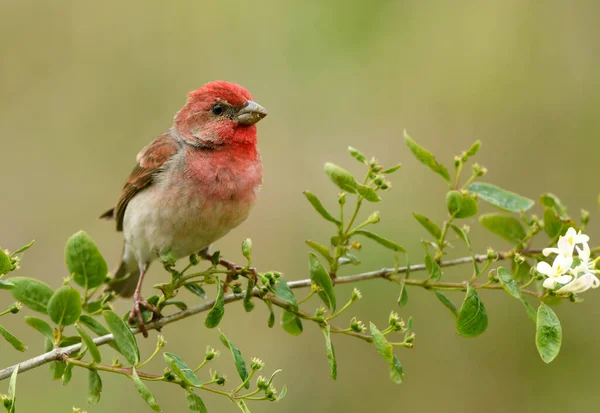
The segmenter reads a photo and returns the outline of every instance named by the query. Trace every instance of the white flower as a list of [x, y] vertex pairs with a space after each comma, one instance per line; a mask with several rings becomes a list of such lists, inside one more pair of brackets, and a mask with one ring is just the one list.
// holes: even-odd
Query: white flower
[[576, 279], [559, 289], [556, 293], [581, 293], [586, 291], [591, 288], [596, 288], [600, 286], [600, 281], [595, 275], [590, 272], [586, 272], [585, 274]]
[[537, 271], [549, 277], [543, 283], [544, 288], [554, 289], [557, 284], [565, 284], [572, 280], [573, 276], [564, 274], [570, 269], [574, 258], [558, 254], [552, 265], [542, 261], [537, 264]]
[[585, 247], [589, 240], [589, 236], [585, 235], [581, 231], [577, 232], [572, 226], [567, 231], [565, 235], [560, 237], [557, 244], [558, 248], [545, 248], [543, 251], [544, 256], [548, 256], [553, 253], [570, 257], [573, 255], [573, 250], [577, 244], [581, 244]]

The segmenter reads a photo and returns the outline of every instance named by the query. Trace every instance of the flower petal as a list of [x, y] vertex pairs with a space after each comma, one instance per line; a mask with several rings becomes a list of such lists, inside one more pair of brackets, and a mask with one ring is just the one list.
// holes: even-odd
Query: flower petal
[[538, 263], [536, 268], [539, 273], [543, 274], [548, 276], [554, 272], [552, 267], [546, 262], [542, 261]]
[[543, 283], [543, 287], [549, 289], [554, 289], [556, 285], [556, 278], [546, 278]]

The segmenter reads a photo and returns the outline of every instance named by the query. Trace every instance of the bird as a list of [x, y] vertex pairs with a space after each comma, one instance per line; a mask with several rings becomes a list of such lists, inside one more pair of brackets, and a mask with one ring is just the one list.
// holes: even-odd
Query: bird
[[144, 336], [148, 336], [142, 315], [142, 307], [158, 315], [156, 308], [144, 300], [141, 293], [144, 277], [152, 261], [167, 252], [177, 259], [197, 253], [204, 257], [210, 257], [209, 246], [246, 220], [256, 200], [262, 183], [263, 169], [261, 156], [257, 144], [257, 123], [267, 115], [266, 109], [254, 101], [250, 93], [238, 84], [219, 80], [210, 82], [188, 93], [186, 104], [175, 114], [173, 125], [141, 150], [136, 157], [137, 163], [124, 185], [116, 205], [100, 216], [104, 219], [115, 219], [117, 231], [122, 231], [124, 235], [123, 253], [110, 285], [112, 290], [122, 297], [133, 297], [133, 304], [128, 321], [131, 325], [135, 320]]

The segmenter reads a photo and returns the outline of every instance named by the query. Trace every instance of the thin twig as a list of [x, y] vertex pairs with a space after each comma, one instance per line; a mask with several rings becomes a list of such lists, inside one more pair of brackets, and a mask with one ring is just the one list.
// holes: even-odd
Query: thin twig
[[[56, 360], [62, 360], [65, 356], [69, 356], [81, 349], [82, 344], [76, 344], [66, 347], [53, 349], [53, 350], [4, 369], [0, 370], [0, 381], [9, 378], [15, 368], [19, 365], [19, 374]], [[379, 270], [347, 276], [338, 277], [333, 280], [335, 284], [345, 284], [374, 279], [378, 278], [389, 279], [394, 275], [409, 272], [422, 271], [426, 269], [425, 264], [417, 264], [409, 267], [391, 268], [383, 268]], [[197, 305], [171, 315], [166, 316], [146, 326], [148, 330], [158, 330], [167, 325], [197, 314], [210, 310], [216, 301], [212, 300], [201, 304]], [[466, 284], [458, 282], [432, 282], [428, 280], [404, 279], [405, 284], [434, 289], [466, 289]], [[473, 261], [482, 262], [488, 260], [488, 256], [483, 254], [439, 262], [441, 267], [449, 267], [469, 263]], [[288, 282], [288, 286], [293, 289], [310, 287], [312, 283], [311, 279], [300, 280]], [[94, 343], [98, 346], [104, 345], [113, 341], [113, 335], [109, 334], [93, 339]], [[289, 304], [271, 295], [267, 295], [262, 299], [267, 300], [280, 307], [287, 308]], [[226, 304], [243, 299], [245, 293], [237, 294], [229, 294], [224, 297], [224, 303]], [[501, 289], [502, 285], [496, 284], [473, 285], [474, 288], [495, 289]], [[370, 336], [353, 332], [345, 332], [345, 334], [352, 335], [367, 341], [371, 341]], [[511, 257], [512, 253], [498, 253], [498, 259], [503, 260]], [[524, 290], [523, 293], [540, 298], [540, 293]], [[132, 334], [140, 334], [139, 328], [131, 328]], [[253, 295], [259, 297], [258, 289], [255, 289]], [[342, 332], [342, 329], [331, 327], [336, 332]], [[302, 313], [308, 318], [313, 318], [308, 313]]]

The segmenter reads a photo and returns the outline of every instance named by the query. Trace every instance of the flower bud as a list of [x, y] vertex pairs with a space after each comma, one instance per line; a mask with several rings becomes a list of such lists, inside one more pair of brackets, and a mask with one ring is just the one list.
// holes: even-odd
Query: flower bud
[[518, 253], [515, 253], [514, 260], [515, 264], [520, 265], [524, 262], [525, 262], [525, 257], [522, 257], [524, 256]]
[[318, 317], [323, 317], [325, 312], [325, 308], [322, 306], [316, 310], [315, 316]]
[[362, 246], [361, 245], [359, 242], [355, 241], [354, 240], [350, 246], [352, 248], [356, 250], [360, 250]]
[[461, 157], [457, 156], [455, 156], [454, 159], [454, 165], [455, 167], [459, 167], [462, 163], [463, 161]]
[[497, 252], [490, 248], [488, 248], [487, 253], [487, 259], [490, 260], [494, 260], [494, 261], [498, 259], [498, 255]]
[[166, 343], [165, 339], [163, 335], [159, 334], [157, 337], [157, 348], [162, 348], [164, 347]]
[[243, 290], [242, 289], [239, 285], [235, 285], [232, 290], [233, 293], [236, 294], [241, 294]]
[[272, 385], [271, 385], [266, 389], [265, 390], [265, 396], [270, 400], [275, 400], [276, 388]]
[[197, 254], [192, 254], [189, 256], [189, 260], [190, 264], [194, 266], [199, 264], [199, 258]]
[[356, 319], [356, 317], [353, 317], [351, 320], [350, 328], [354, 331], [360, 333], [364, 331], [365, 331], [365, 327], [362, 321]]
[[257, 358], [252, 358], [251, 361], [251, 369], [257, 371], [262, 369], [265, 365], [263, 361], [261, 359]]
[[268, 387], [266, 379], [262, 376], [259, 376], [256, 382], [256, 385], [258, 389], [263, 390], [267, 389]]
[[361, 299], [362, 297], [361, 291], [356, 288], [354, 288], [352, 293], [351, 300], [353, 302]]
[[369, 216], [368, 221], [369, 223], [374, 224], [380, 222], [380, 215], [379, 211], [375, 211]]
[[590, 214], [588, 210], [582, 209], [581, 212], [581, 221], [583, 226], [587, 226], [588, 222], [589, 224], [589, 220]]
[[341, 192], [338, 197], [338, 201], [339, 205], [344, 205], [346, 200], [346, 194], [345, 192]]
[[214, 358], [219, 356], [219, 351], [218, 351], [213, 348], [209, 346], [207, 346], [205, 354], [205, 360], [209, 361], [214, 359]]
[[390, 181], [386, 181], [384, 182], [379, 186], [382, 190], [386, 190], [390, 188], [391, 187], [391, 183]]
[[22, 308], [22, 304], [20, 302], [16, 302], [12, 304], [11, 304], [9, 308], [8, 309], [9, 312], [13, 314], [17, 314], [20, 310]]
[[169, 368], [165, 368], [163, 374], [163, 376], [166, 380], [171, 381], [175, 380], [175, 377]]

